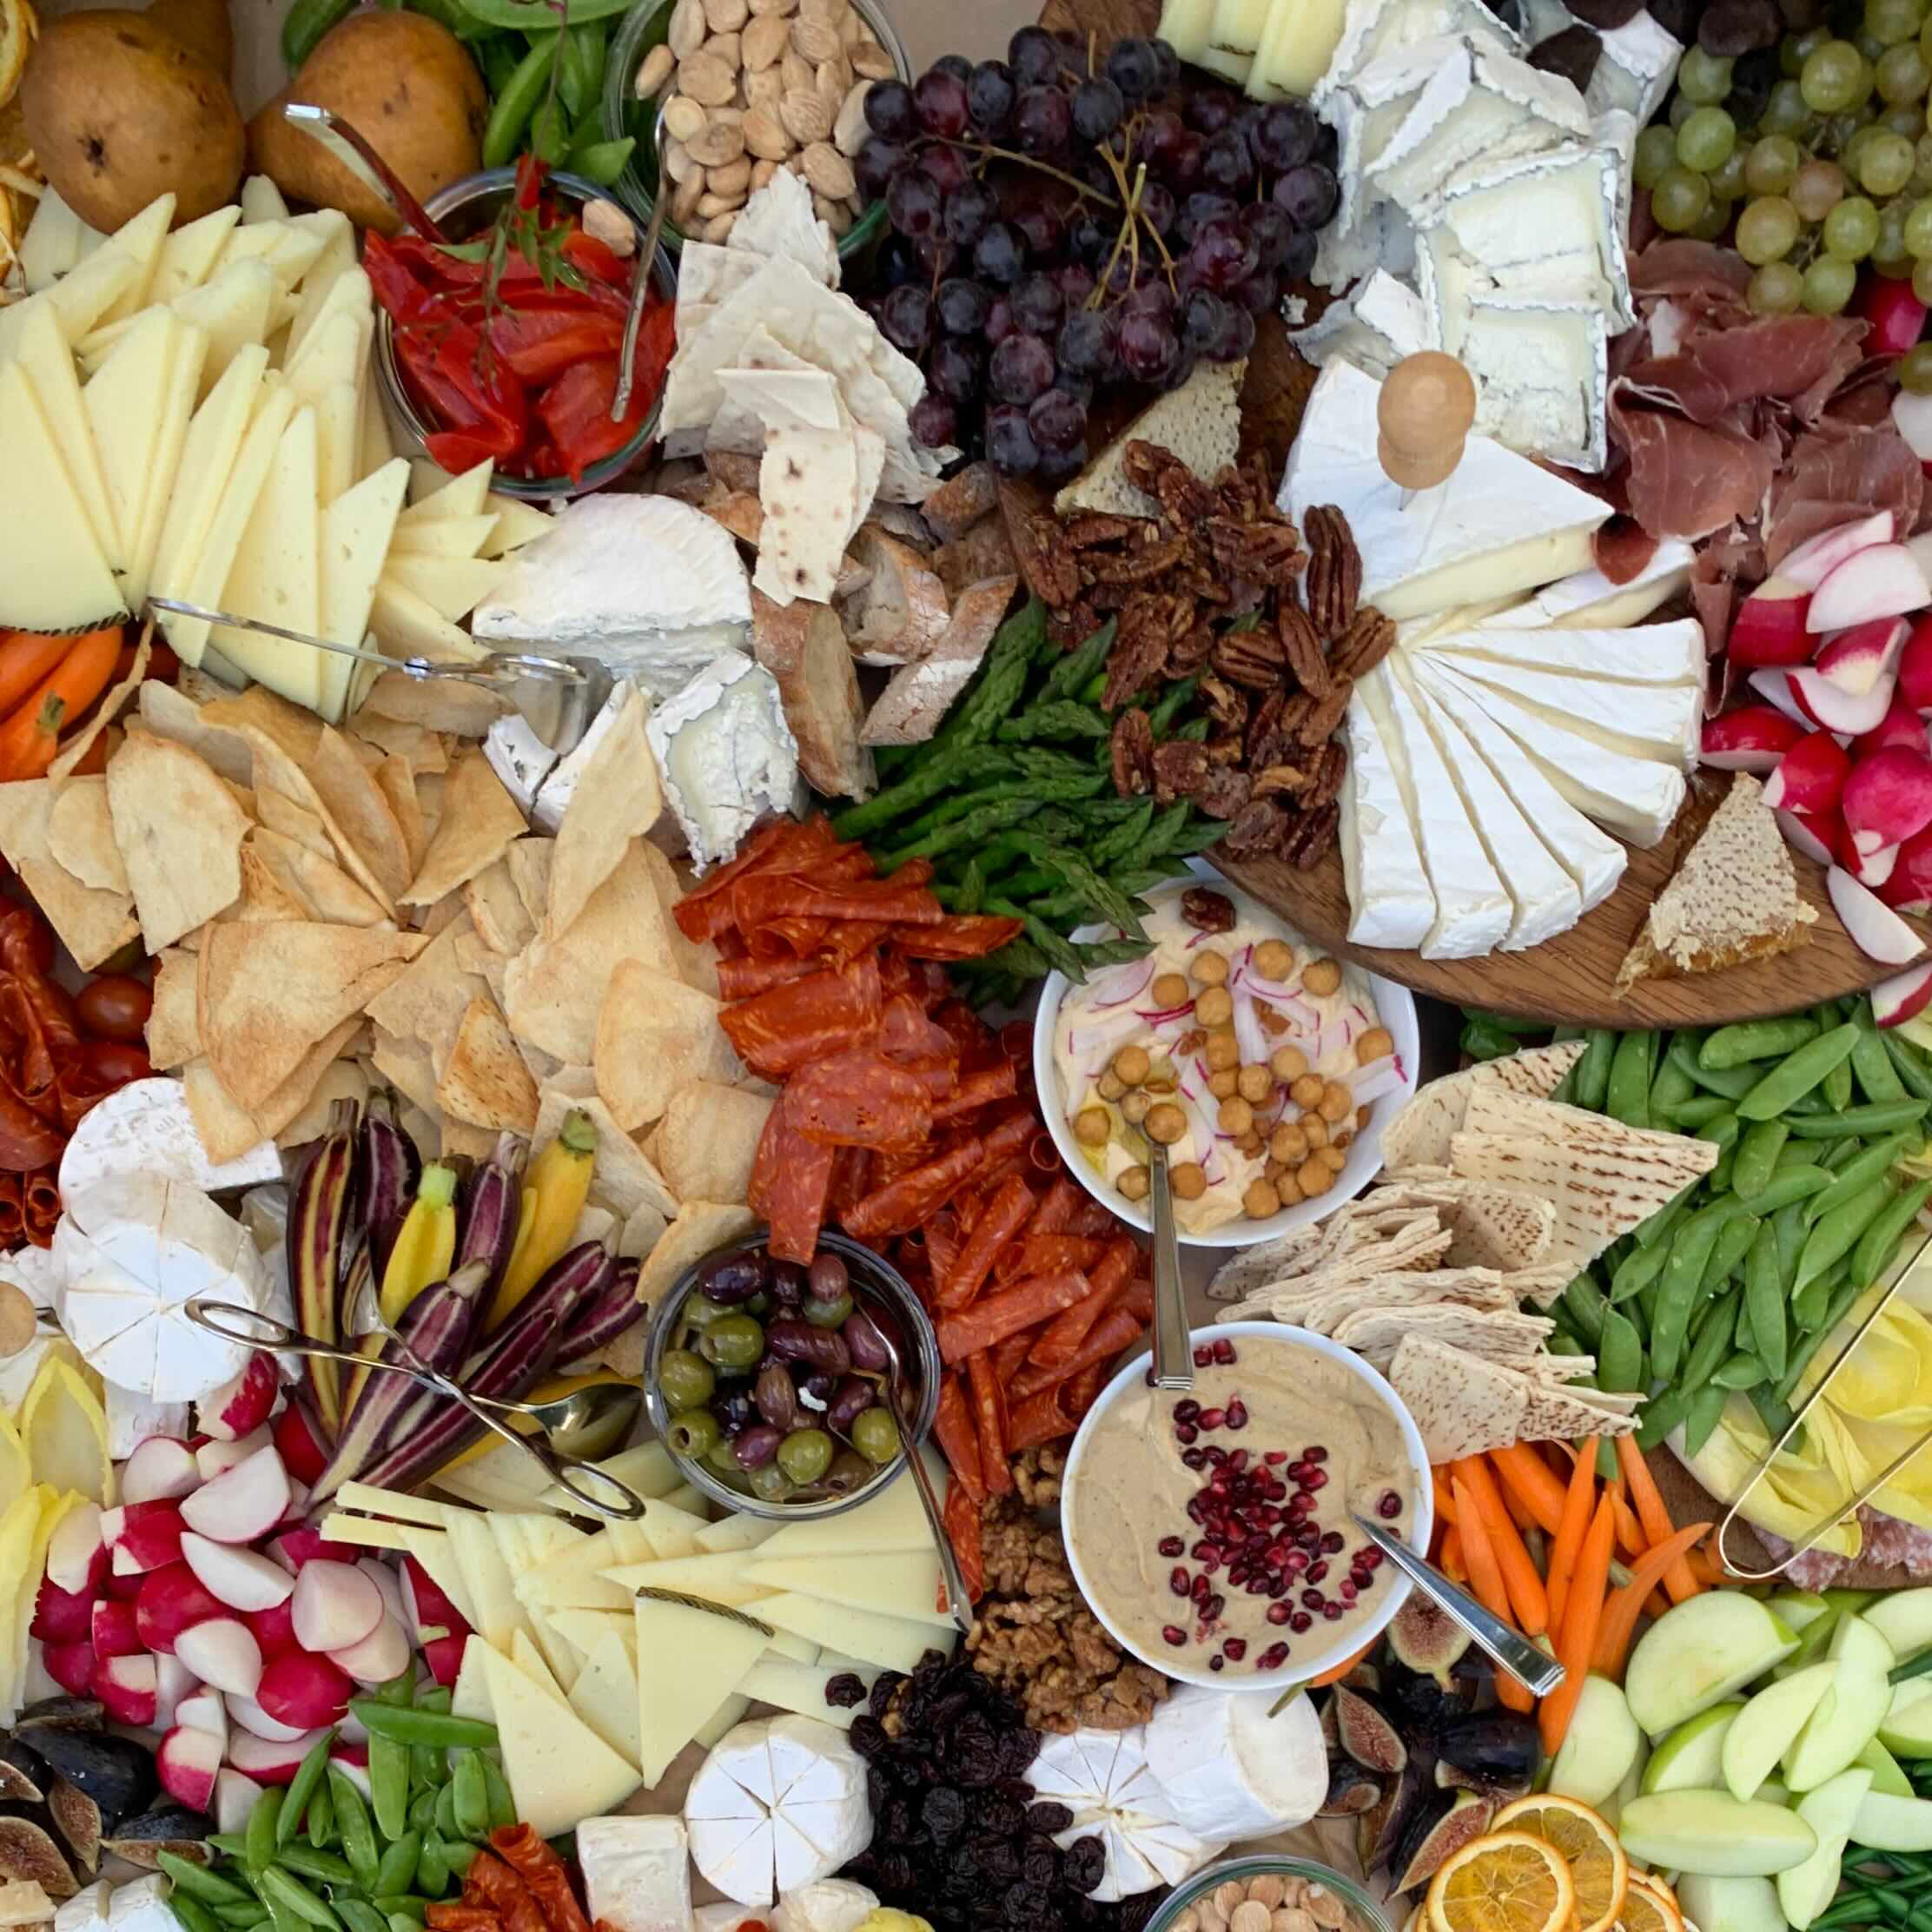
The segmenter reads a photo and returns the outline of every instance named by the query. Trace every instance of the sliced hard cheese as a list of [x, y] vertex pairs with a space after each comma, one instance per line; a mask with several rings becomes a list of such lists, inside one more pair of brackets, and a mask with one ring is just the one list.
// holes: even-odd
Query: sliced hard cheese
[[240, 209], [230, 203], [168, 235], [147, 295], [150, 303], [163, 304], [202, 285], [215, 273], [227, 240], [240, 218]]
[[518, 1819], [547, 1838], [572, 1829], [582, 1818], [606, 1814], [624, 1801], [638, 1785], [638, 1772], [570, 1711], [535, 1685], [491, 1646], [482, 1651], [486, 1685]]
[[354, 384], [343, 383], [330, 386], [315, 401], [318, 421], [321, 501], [332, 502], [354, 486], [359, 479], [361, 434], [361, 393]]
[[120, 617], [127, 604], [95, 536], [86, 510], [70, 480], [24, 372], [15, 362], [0, 368], [0, 622], [26, 630], [54, 631], [101, 625]]
[[730, 1550], [746, 1551], [763, 1545], [776, 1532], [777, 1525], [741, 1514], [732, 1514], [708, 1525], [698, 1536], [699, 1545], [707, 1552], [718, 1552]]
[[358, 443], [358, 466], [361, 475], [372, 473], [394, 458], [396, 452], [380, 387], [365, 375], [361, 387]]
[[267, 266], [282, 288], [293, 288], [321, 255], [327, 241], [326, 235], [302, 228], [288, 219], [247, 222], [232, 234], [224, 248], [222, 267], [246, 261], [258, 261]]
[[[320, 620], [315, 419], [312, 408], [296, 410], [281, 433], [268, 473], [216, 605], [222, 610], [314, 635]], [[227, 658], [259, 684], [312, 711], [320, 705], [323, 654], [311, 648], [232, 626], [220, 626], [211, 638]]]
[[452, 1690], [451, 1714], [486, 1723], [493, 1722], [485, 1660], [489, 1647], [482, 1638], [473, 1631], [466, 1639], [456, 1681]]
[[1256, 50], [1248, 90], [1259, 99], [1307, 96], [1327, 68], [1341, 35], [1345, 10], [1342, 0], [1277, 0], [1270, 10]]
[[26, 374], [43, 415], [59, 449], [69, 480], [84, 509], [96, 544], [111, 566], [116, 568], [124, 561], [113, 506], [70, 353], [50, 311], [43, 309], [29, 319], [16, 345], [17, 366]]
[[476, 1627], [492, 1646], [506, 1651], [517, 1630], [529, 1628], [527, 1617], [517, 1599], [513, 1582], [488, 1526], [488, 1518], [479, 1512], [465, 1512], [450, 1518], [448, 1535], [476, 1613]]
[[761, 1545], [762, 1558], [878, 1554], [931, 1550], [932, 1538], [914, 1483], [908, 1479], [894, 1482], [874, 1499], [833, 1518], [783, 1525]]
[[359, 389], [363, 379], [367, 343], [364, 320], [344, 309], [317, 324], [299, 351], [292, 353], [285, 367], [288, 381], [306, 400], [315, 400], [329, 387], [340, 382]]
[[[93, 447], [99, 459], [116, 533], [112, 553], [124, 575], [134, 561], [145, 499], [154, 485], [161, 431], [170, 405], [173, 366], [185, 332], [166, 308], [155, 308], [143, 314], [82, 392], [82, 402]], [[138, 599], [139, 590], [129, 585], [130, 599]]]
[[453, 517], [477, 517], [483, 513], [494, 465], [486, 459], [454, 478], [426, 459], [412, 465], [412, 502], [398, 519], [399, 546], [404, 532]]
[[498, 519], [487, 539], [479, 543], [475, 554], [495, 559], [548, 533], [554, 519], [528, 503], [493, 491], [486, 496], [485, 508]]
[[132, 317], [150, 298], [150, 291], [166, 244], [175, 206], [175, 195], [165, 193], [122, 226], [109, 239], [112, 244], [128, 253], [136, 268], [125, 287], [100, 317], [100, 326]]
[[400, 518], [394, 541], [394, 556], [466, 559], [478, 556], [485, 545], [490, 544], [500, 520], [495, 511], [486, 510], [473, 513], [453, 512], [425, 520], [404, 521]]
[[546, 1609], [544, 1613], [546, 1621], [586, 1657], [593, 1656], [605, 1635], [617, 1635], [628, 1653], [635, 1657], [636, 1633], [631, 1598], [625, 1598], [622, 1610]]
[[570, 1692], [569, 1703], [581, 1720], [629, 1763], [641, 1764], [642, 1751], [636, 1668], [632, 1651], [618, 1636], [612, 1632], [591, 1651]]
[[927, 1649], [949, 1647], [942, 1638], [936, 1640], [932, 1627], [907, 1618], [832, 1604], [795, 1592], [759, 1600], [754, 1614], [776, 1628], [883, 1667], [910, 1672]]
[[72, 269], [82, 258], [82, 238], [85, 226], [54, 189], [47, 188], [41, 195], [17, 253], [28, 294], [37, 294]]
[[[294, 357], [303, 347], [314, 328], [327, 317], [341, 311], [361, 312], [371, 301], [367, 275], [356, 265], [354, 228], [345, 221], [337, 236], [328, 244], [302, 281], [300, 303], [289, 326], [288, 354]], [[338, 294], [339, 287], [347, 278], [350, 286]]]
[[521, 1673], [560, 1706], [569, 1708], [569, 1700], [566, 1691], [530, 1635], [520, 1628], [513, 1635], [510, 1660]]
[[724, 1552], [672, 1558], [642, 1565], [620, 1566], [603, 1572], [606, 1580], [632, 1593], [645, 1588], [685, 1591], [725, 1606], [746, 1604], [777, 1592], [777, 1585], [762, 1586], [746, 1578], [746, 1557], [742, 1552]]
[[[322, 513], [321, 530], [321, 620], [318, 636], [360, 647], [367, 633], [375, 586], [407, 486], [408, 465], [399, 457], [328, 505]], [[331, 656], [323, 672], [321, 715], [333, 720], [342, 717], [354, 664], [353, 659]]]
[[208, 352], [208, 336], [201, 328], [183, 322], [179, 325], [175, 352], [168, 371], [166, 393], [160, 406], [152, 466], [145, 483], [137, 534], [129, 551], [124, 584], [132, 606], [146, 595], [181, 471]]
[[480, 559], [438, 559], [405, 554], [391, 555], [384, 563], [383, 582], [401, 587], [428, 605], [442, 619], [453, 622], [466, 614], [493, 590], [503, 574], [504, 566]]
[[954, 1628], [949, 1614], [937, 1600], [942, 1593], [938, 1559], [910, 1552], [882, 1556], [849, 1557], [835, 1563], [807, 1558], [776, 1558], [751, 1562], [742, 1572], [746, 1584], [802, 1594], [833, 1604], [931, 1624], [949, 1631]]
[[698, 1540], [699, 1532], [707, 1526], [705, 1518], [681, 1507], [672, 1492], [650, 1503], [641, 1526], [658, 1559], [702, 1554], [702, 1546]]
[[841, 1657], [830, 1664], [802, 1663], [771, 1654], [760, 1658], [743, 1681], [742, 1690], [751, 1699], [850, 1730], [853, 1719], [865, 1709], [863, 1704], [841, 1706], [826, 1702], [825, 1689], [836, 1677], [856, 1673], [869, 1690], [879, 1673], [876, 1668]]
[[172, 306], [178, 315], [208, 332], [208, 349], [203, 373], [204, 397], [235, 359], [252, 348], [259, 348], [268, 334], [275, 285], [265, 263], [247, 261], [222, 268], [212, 281], [176, 298]]
[[72, 346], [88, 334], [137, 273], [137, 265], [126, 251], [116, 247], [103, 246], [43, 292], [0, 311], [0, 362], [10, 360], [30, 310], [36, 306], [52, 308], [65, 340]]
[[738, 1686], [763, 1651], [766, 1639], [756, 1627], [722, 1612], [640, 1597], [634, 1610], [638, 1641], [639, 1717], [639, 1763], [645, 1783], [655, 1786], [673, 1760]]
[[466, 1578], [455, 1557], [451, 1539], [445, 1532], [409, 1524], [399, 1525], [402, 1547], [451, 1601], [466, 1623], [475, 1628], [476, 1615]]

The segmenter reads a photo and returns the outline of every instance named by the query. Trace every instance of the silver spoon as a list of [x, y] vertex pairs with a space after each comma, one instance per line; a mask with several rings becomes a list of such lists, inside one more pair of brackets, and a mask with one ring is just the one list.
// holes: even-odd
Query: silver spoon
[[1165, 1391], [1188, 1392], [1195, 1386], [1191, 1340], [1181, 1270], [1167, 1148], [1162, 1143], [1149, 1140], [1149, 1156], [1154, 1283], [1153, 1379], [1155, 1386]]
[[1551, 1694], [1564, 1682], [1566, 1673], [1565, 1666], [1527, 1640], [1380, 1525], [1358, 1512], [1352, 1512], [1358, 1526], [1396, 1567], [1475, 1642], [1494, 1663], [1539, 1697]]
[[611, 421], [622, 423], [628, 410], [634, 381], [636, 349], [642, 321], [653, 282], [655, 261], [670, 199], [665, 166], [666, 132], [660, 112], [654, 132], [658, 182], [650, 221], [638, 257], [628, 305], [617, 381], [610, 414]]

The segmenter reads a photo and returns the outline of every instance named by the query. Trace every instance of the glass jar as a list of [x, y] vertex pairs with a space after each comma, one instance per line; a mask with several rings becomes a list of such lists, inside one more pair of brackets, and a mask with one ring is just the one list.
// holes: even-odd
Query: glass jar
[[1394, 1932], [1387, 1909], [1368, 1894], [1362, 1885], [1319, 1862], [1276, 1854], [1259, 1853], [1227, 1859], [1210, 1865], [1175, 1888], [1163, 1901], [1148, 1923], [1144, 1932], [1187, 1932], [1198, 1922], [1197, 1905], [1222, 1885], [1232, 1882], [1245, 1888], [1257, 1878], [1274, 1877], [1320, 1887], [1340, 1902], [1346, 1914], [1340, 1925], [1331, 1932]]

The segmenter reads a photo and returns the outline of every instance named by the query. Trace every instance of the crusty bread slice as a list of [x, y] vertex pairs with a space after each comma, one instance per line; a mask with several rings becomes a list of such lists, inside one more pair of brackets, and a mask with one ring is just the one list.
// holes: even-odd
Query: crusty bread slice
[[952, 543], [998, 506], [999, 499], [998, 477], [990, 462], [983, 460], [967, 466], [938, 486], [920, 505], [921, 513], [936, 541]]
[[1013, 546], [1003, 517], [993, 516], [983, 519], [963, 536], [936, 551], [930, 562], [949, 594], [957, 595], [973, 583], [1015, 571], [1017, 566]]
[[751, 642], [756, 660], [771, 673], [778, 686], [787, 722], [798, 745], [799, 768], [814, 789], [829, 797], [866, 797], [877, 784], [874, 759], [858, 739], [863, 709], [853, 660], [838, 616], [830, 606], [802, 601], [781, 607], [753, 588]]
[[1161, 514], [1159, 503], [1128, 481], [1123, 470], [1127, 444], [1140, 440], [1161, 447], [1182, 460], [1202, 481], [1210, 481], [1238, 458], [1241, 420], [1240, 395], [1247, 365], [1245, 361], [1233, 363], [1201, 362], [1182, 387], [1158, 398], [1117, 436], [1087, 468], [1055, 497], [1055, 510], [1063, 517], [1082, 511], [1151, 519]]
[[971, 585], [959, 598], [947, 630], [924, 657], [897, 672], [865, 719], [861, 737], [868, 745], [923, 743], [932, 738], [949, 708], [971, 679], [1005, 616], [1020, 580], [1015, 573]]
[[952, 616], [946, 586], [920, 552], [871, 522], [865, 524], [853, 539], [852, 554], [859, 565], [871, 572], [869, 582], [845, 603], [844, 612], [853, 652], [864, 663], [895, 666], [915, 662], [925, 656], [945, 633]]

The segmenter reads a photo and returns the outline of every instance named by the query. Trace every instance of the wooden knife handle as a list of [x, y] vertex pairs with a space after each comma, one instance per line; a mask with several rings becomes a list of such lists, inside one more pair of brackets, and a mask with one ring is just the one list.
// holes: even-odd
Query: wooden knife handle
[[1445, 481], [1459, 462], [1473, 418], [1477, 400], [1474, 382], [1459, 360], [1438, 351], [1413, 354], [1397, 365], [1383, 384], [1378, 401], [1378, 458], [1389, 478], [1405, 491], [1428, 488]]
[[37, 1325], [36, 1313], [27, 1295], [13, 1283], [0, 1282], [0, 1359], [10, 1358], [23, 1352], [34, 1340]]

